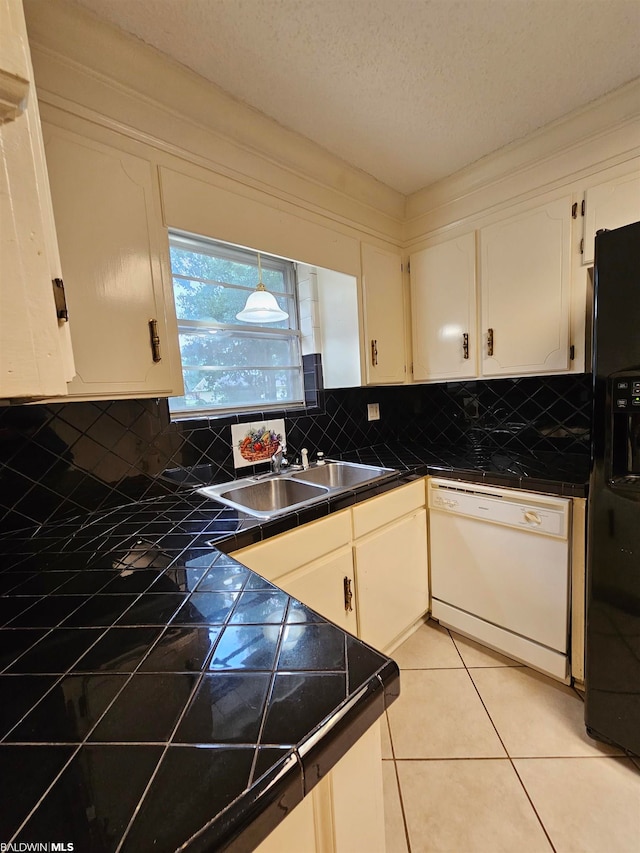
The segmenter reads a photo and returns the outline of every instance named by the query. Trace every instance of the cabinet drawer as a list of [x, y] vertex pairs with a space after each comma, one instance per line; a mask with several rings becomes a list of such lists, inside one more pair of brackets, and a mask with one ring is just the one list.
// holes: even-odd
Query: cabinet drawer
[[421, 479], [353, 507], [353, 531], [354, 539], [361, 537], [396, 519], [408, 514], [417, 509], [424, 506], [426, 502], [425, 480]]
[[273, 580], [331, 552], [351, 542], [350, 510], [346, 510], [303, 526], [293, 531], [235, 552], [231, 556], [269, 580]]

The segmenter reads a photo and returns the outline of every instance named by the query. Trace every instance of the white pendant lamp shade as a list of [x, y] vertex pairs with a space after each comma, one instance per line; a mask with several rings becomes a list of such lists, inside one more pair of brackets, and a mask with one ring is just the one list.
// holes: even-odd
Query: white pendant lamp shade
[[269, 323], [278, 322], [287, 319], [289, 315], [279, 307], [274, 295], [267, 291], [262, 281], [260, 255], [258, 253], [258, 283], [255, 291], [248, 296], [245, 306], [236, 316], [239, 321], [249, 323]]

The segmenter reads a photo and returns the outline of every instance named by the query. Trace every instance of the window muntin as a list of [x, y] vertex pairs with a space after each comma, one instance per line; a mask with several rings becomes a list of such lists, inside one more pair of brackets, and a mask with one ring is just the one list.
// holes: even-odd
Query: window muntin
[[258, 282], [257, 252], [211, 241], [170, 232], [170, 247], [173, 282], [185, 392], [183, 396], [170, 398], [169, 405], [172, 414], [222, 414], [231, 412], [274, 409], [304, 404], [304, 396], [298, 312], [294, 265], [289, 261], [261, 254], [262, 280], [289, 316], [287, 320], [268, 324], [244, 324], [235, 317]]

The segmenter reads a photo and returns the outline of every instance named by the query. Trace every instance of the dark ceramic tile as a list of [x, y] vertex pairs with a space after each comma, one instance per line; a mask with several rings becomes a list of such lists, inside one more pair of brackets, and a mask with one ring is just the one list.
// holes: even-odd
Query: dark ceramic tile
[[74, 629], [58, 628], [51, 631], [34, 646], [19, 658], [6, 670], [11, 673], [65, 673], [87, 650], [100, 636], [103, 629]]
[[283, 763], [292, 754], [290, 748], [260, 747], [257, 752], [254, 765], [253, 774], [253, 781], [257, 780], [266, 773], [272, 771], [274, 767]]
[[401, 690], [400, 670], [394, 660], [388, 660], [377, 675], [378, 679], [383, 687], [384, 695], [385, 708], [387, 708], [399, 697]]
[[6, 668], [18, 657], [26, 651], [48, 632], [44, 629], [5, 629], [0, 631], [0, 670]]
[[252, 590], [241, 593], [236, 607], [230, 618], [230, 623], [257, 624], [280, 623], [283, 619], [289, 597], [286, 593], [279, 591], [270, 591]]
[[338, 719], [332, 719], [329, 724], [329, 731], [325, 737], [309, 740], [298, 747], [304, 770], [305, 794], [309, 792], [336, 764], [353, 745], [381, 716], [385, 707], [382, 686], [376, 679], [361, 690], [358, 697], [358, 702], [349, 707]]
[[58, 588], [54, 594], [89, 595], [100, 592], [116, 576], [117, 572], [102, 570], [95, 571], [83, 571], [75, 573], [71, 579], [62, 586]]
[[75, 665], [75, 671], [82, 672], [116, 671], [125, 672], [133, 672], [159, 636], [161, 629], [149, 627], [112, 627], [101, 638]]
[[285, 674], [276, 675], [261, 741], [265, 744], [296, 744], [304, 738], [332, 712], [346, 698], [346, 676], [342, 674], [327, 673], [319, 674], [310, 673], [292, 674]]
[[117, 624], [124, 625], [154, 625], [165, 626], [187, 596], [179, 593], [145, 593], [139, 597], [133, 606], [123, 615]]
[[133, 675], [125, 688], [91, 735], [90, 740], [94, 742], [162, 742], [167, 740], [186, 704], [197, 681], [196, 675], [166, 673], [159, 675], [145, 673]]
[[239, 593], [201, 593], [195, 592], [176, 615], [173, 620], [174, 624], [218, 624], [225, 622], [239, 597]]
[[212, 849], [233, 849], [257, 850], [262, 842], [280, 822], [287, 818], [295, 807], [301, 802], [303, 794], [303, 778], [302, 765], [298, 756], [293, 752], [253, 782], [249, 793], [233, 802], [223, 815], [202, 833], [199, 839], [200, 843], [194, 853], [203, 853]]
[[200, 672], [220, 632], [221, 627], [207, 626], [177, 627], [170, 626], [164, 632], [151, 652], [143, 662], [140, 668], [140, 672]]
[[330, 670], [345, 671], [345, 636], [343, 631], [330, 624], [313, 624], [297, 625], [288, 623], [284, 630], [280, 652], [277, 665], [278, 670], [302, 670], [317, 671]]
[[[250, 775], [254, 752], [252, 748], [187, 747], [170, 747], [165, 756], [122, 847], [122, 853], [140, 853], [140, 851], [153, 850], [157, 853], [173, 853], [211, 821], [213, 817], [235, 799], [246, 788]], [[212, 844], [209, 849], [216, 849], [218, 845]], [[224, 779], [226, 784], [220, 785], [220, 779]], [[188, 808], [184, 801], [188, 796]]]
[[216, 563], [208, 571], [201, 581], [198, 586], [198, 592], [231, 591], [240, 591], [250, 575], [249, 570], [234, 562], [231, 564], [220, 564]]
[[136, 595], [115, 595], [97, 594], [91, 598], [65, 621], [64, 627], [97, 626], [110, 626], [131, 606], [136, 599]]
[[277, 649], [280, 633], [279, 625], [268, 627], [260, 625], [240, 625], [226, 627], [217, 645], [213, 656], [208, 666], [209, 670], [228, 670], [232, 669], [253, 670], [265, 670], [270, 671], [274, 668]]
[[77, 573], [73, 571], [68, 571], [48, 572], [44, 571], [29, 579], [18, 588], [13, 590], [13, 595], [36, 595], [40, 596], [52, 593], [68, 581], [72, 579]]
[[55, 676], [33, 675], [1, 675], [0, 680], [0, 694], [3, 698], [0, 704], [0, 739], [38, 702], [56, 680]]
[[61, 595], [42, 598], [10, 622], [12, 627], [54, 627], [58, 625], [83, 604], [84, 596], [66, 596]]
[[36, 805], [43, 793], [56, 777], [73, 752], [73, 746], [25, 746], [1, 745], [0, 750], [0, 789], [4, 792], [10, 792], [10, 807], [0, 808], [0, 838], [7, 843], [14, 833]]
[[75, 850], [108, 853], [115, 851], [162, 753], [162, 748], [157, 746], [85, 745], [64, 770], [45, 799], [35, 811], [17, 837], [16, 843], [41, 841], [45, 839], [63, 839], [68, 844], [73, 844]]
[[310, 608], [295, 599], [291, 599], [287, 615], [286, 623], [290, 625], [304, 623], [326, 623], [325, 619]]
[[178, 561], [178, 566], [196, 571], [205, 570], [205, 573], [221, 556], [217, 549], [208, 547], [203, 549], [189, 549], [181, 554]]
[[151, 591], [155, 592], [170, 591], [184, 592], [188, 593], [194, 591], [198, 584], [206, 574], [207, 568], [191, 568], [183, 566], [179, 561], [170, 568], [167, 568], [155, 583]]
[[7, 740], [13, 742], [78, 743], [83, 740], [121, 688], [126, 683], [126, 675], [68, 675], [55, 685], [38, 705], [7, 735]]
[[233, 535], [226, 536], [221, 539], [216, 541], [215, 545], [226, 553], [248, 547], [260, 541], [261, 539], [259, 521], [256, 525], [240, 530]]
[[205, 674], [192, 702], [178, 728], [174, 738], [175, 743], [226, 743], [245, 744], [257, 742], [271, 676], [267, 673], [238, 673]]
[[[18, 588], [32, 577], [38, 577], [34, 572], [24, 573], [17, 571], [10, 570], [8, 571], [0, 571], [0, 595], [4, 595], [10, 592], [18, 595]], [[0, 554], [3, 546], [0, 542]]]
[[26, 597], [22, 598], [18, 596], [4, 597], [0, 598], [0, 627], [10, 622], [41, 599], [36, 597]]
[[268, 591], [280, 591], [279, 588], [274, 585], [258, 574], [251, 572], [249, 577], [244, 587], [245, 591], [255, 590]]
[[346, 639], [348, 677], [348, 692], [352, 693], [386, 664], [387, 658], [361, 643], [349, 635]]
[[301, 525], [325, 517], [329, 512], [329, 505], [328, 501], [322, 501], [322, 502], [306, 508], [297, 512], [298, 524]]
[[158, 580], [161, 572], [155, 569], [126, 569], [126, 568], [115, 574], [113, 579], [103, 591], [104, 593], [113, 594], [125, 593], [134, 594], [145, 592]]

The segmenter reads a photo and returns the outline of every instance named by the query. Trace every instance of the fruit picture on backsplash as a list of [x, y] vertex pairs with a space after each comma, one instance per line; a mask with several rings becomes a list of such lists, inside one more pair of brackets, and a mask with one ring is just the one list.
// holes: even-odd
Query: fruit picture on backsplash
[[269, 461], [279, 446], [285, 447], [285, 423], [283, 418], [273, 420], [247, 423], [231, 426], [231, 435], [234, 463], [235, 469]]

